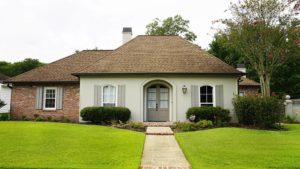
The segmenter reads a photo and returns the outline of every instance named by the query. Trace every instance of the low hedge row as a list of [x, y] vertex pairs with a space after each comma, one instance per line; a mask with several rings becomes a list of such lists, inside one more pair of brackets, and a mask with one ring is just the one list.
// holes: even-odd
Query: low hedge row
[[186, 114], [186, 118], [190, 120], [191, 121], [197, 122], [201, 120], [209, 120], [213, 122], [214, 124], [221, 123], [226, 123], [230, 122], [230, 115], [229, 117], [230, 112], [229, 110], [221, 108], [222, 107], [209, 107], [206, 106], [202, 107], [193, 107], [189, 108]]
[[269, 97], [249, 96], [246, 96], [242, 97], [236, 97], [233, 101], [234, 109], [238, 118], [240, 124], [251, 126], [254, 126], [262, 128], [273, 128], [284, 119], [284, 108], [283, 101], [274, 97]]
[[119, 121], [123, 122], [127, 122], [130, 118], [131, 113], [129, 109], [124, 107], [87, 107], [83, 109], [82, 109], [80, 113], [83, 120], [85, 121], [89, 121], [93, 123], [106, 123], [119, 122]]

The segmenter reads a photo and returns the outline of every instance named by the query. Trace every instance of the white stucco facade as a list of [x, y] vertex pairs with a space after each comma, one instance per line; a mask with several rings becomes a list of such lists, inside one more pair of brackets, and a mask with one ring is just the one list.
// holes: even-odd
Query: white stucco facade
[[[223, 85], [224, 108], [231, 110], [232, 121], [236, 121], [236, 118], [232, 110], [233, 110], [232, 99], [238, 94], [237, 77], [229, 76], [226, 77], [222, 76], [202, 76], [198, 75], [190, 76], [182, 76], [170, 75], [154, 76], [146, 75], [134, 76], [132, 75], [127, 77], [123, 76], [102, 76], [92, 77], [80, 76], [80, 110], [88, 106], [94, 106], [94, 86], [97, 85], [101, 86], [112, 85], [117, 87], [121, 85], [125, 86], [125, 106], [131, 110], [131, 121], [147, 121], [146, 114], [147, 113], [146, 108], [145, 87], [150, 83], [162, 82], [169, 86], [170, 93], [169, 96], [169, 121], [186, 121], [186, 111], [192, 106], [191, 99], [191, 86], [194, 85], [200, 86], [205, 85], [215, 86], [218, 85]], [[187, 93], [183, 93], [182, 89], [184, 85], [187, 87]], [[216, 97], [215, 93], [213, 97]], [[216, 101], [216, 98], [212, 99]]]
[[4, 102], [6, 105], [4, 107], [0, 108], [0, 113], [6, 113], [10, 112], [11, 96], [11, 89], [5, 84], [1, 84], [0, 82], [0, 100], [4, 101]]

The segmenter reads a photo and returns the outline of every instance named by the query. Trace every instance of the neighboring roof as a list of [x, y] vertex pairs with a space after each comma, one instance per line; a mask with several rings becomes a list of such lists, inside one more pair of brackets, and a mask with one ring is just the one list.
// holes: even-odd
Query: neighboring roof
[[150, 74], [152, 73], [157, 74], [161, 73], [166, 74], [220, 74], [225, 75], [225, 74], [236, 75], [240, 75], [244, 74], [212, 55], [202, 50], [197, 46], [189, 42], [178, 36], [152, 36], [140, 35], [120, 47], [110, 54], [109, 57], [105, 57], [94, 64], [81, 71], [74, 72], [74, 75], [85, 75], [108, 74], [141, 74], [145, 73]]
[[1, 73], [0, 74], [0, 82], [1, 82], [9, 78], [9, 77]]
[[257, 82], [252, 80], [245, 77], [241, 77], [240, 81], [239, 82], [239, 86], [249, 86], [256, 87], [260, 87], [260, 84]]
[[78, 77], [71, 75], [74, 72], [79, 71], [84, 68], [103, 58], [105, 56], [112, 52], [111, 50], [86, 50], [79, 52], [54, 62], [37, 68], [19, 75], [9, 79], [4, 82], [77, 82], [79, 81]]

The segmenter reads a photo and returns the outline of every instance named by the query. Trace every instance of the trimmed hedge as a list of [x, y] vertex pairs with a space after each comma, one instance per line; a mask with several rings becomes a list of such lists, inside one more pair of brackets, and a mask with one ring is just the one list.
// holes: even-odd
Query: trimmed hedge
[[238, 118], [239, 123], [244, 125], [260, 127], [261, 128], [276, 128], [276, 124], [281, 123], [284, 118], [284, 107], [283, 100], [278, 99], [274, 97], [268, 97], [248, 96], [244, 96], [242, 97], [236, 97], [233, 101], [234, 109]]
[[0, 121], [6, 121], [10, 120], [10, 114], [8, 113], [0, 113]]
[[130, 118], [131, 113], [129, 109], [124, 107], [87, 107], [83, 109], [82, 109], [80, 113], [83, 120], [85, 121], [89, 121], [93, 123], [105, 123], [120, 122], [118, 121], [124, 122], [128, 121]]
[[216, 124], [221, 122], [222, 123], [226, 123], [230, 122], [230, 115], [229, 117], [230, 112], [229, 110], [221, 108], [222, 107], [210, 107], [204, 106], [206, 107], [193, 107], [189, 108], [186, 114], [186, 118], [190, 120], [190, 116], [194, 116], [194, 120], [191, 121], [197, 122], [200, 120], [209, 120]]

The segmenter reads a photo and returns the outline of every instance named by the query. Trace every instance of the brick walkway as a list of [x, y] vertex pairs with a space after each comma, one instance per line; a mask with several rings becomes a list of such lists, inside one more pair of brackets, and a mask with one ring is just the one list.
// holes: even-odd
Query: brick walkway
[[183, 153], [178, 144], [174, 136], [173, 135], [173, 131], [168, 127], [148, 127], [146, 133], [146, 138], [144, 148], [141, 165], [140, 169], [191, 169], [191, 168]]

